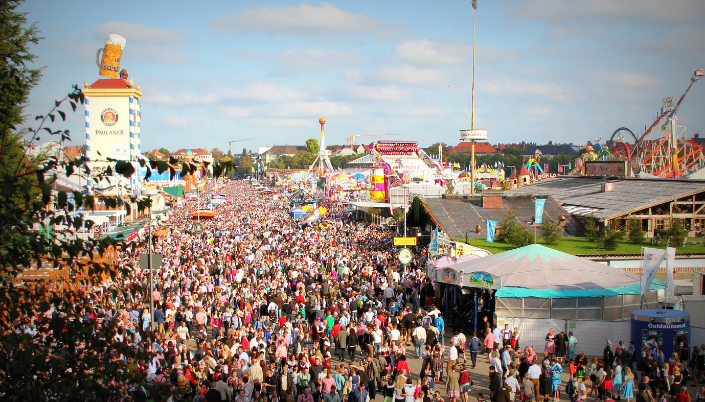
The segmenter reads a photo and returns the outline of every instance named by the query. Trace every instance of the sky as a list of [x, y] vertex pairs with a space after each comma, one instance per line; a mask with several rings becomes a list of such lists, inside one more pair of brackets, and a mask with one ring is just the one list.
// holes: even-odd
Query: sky
[[[303, 145], [306, 139], [320, 137], [319, 117], [326, 117], [326, 144], [344, 144], [348, 134], [398, 134], [402, 135], [358, 138], [357, 144], [383, 139], [416, 140], [424, 147], [440, 141], [452, 145], [458, 144], [459, 130], [471, 128], [473, 23], [472, 1], [339, 1], [306, 3], [287, 1], [124, 1], [117, 2], [33, 0], [19, 7], [45, 38], [30, 50], [38, 56], [33, 67], [43, 67], [43, 78], [31, 94], [27, 115], [44, 114], [75, 85], [100, 79], [94, 56], [109, 34], [116, 33], [127, 38], [121, 65], [143, 92], [141, 127], [142, 152], [157, 148], [219, 148], [227, 153], [229, 140], [246, 140], [232, 144], [233, 153], [274, 145]], [[488, 139], [492, 144], [520, 142], [583, 144], [598, 137], [607, 140], [617, 128], [627, 127], [638, 134], [651, 124], [665, 96], [680, 97], [688, 86], [695, 67], [705, 67], [705, 0], [479, 0], [476, 14], [475, 128], [488, 130]], [[705, 79], [694, 84], [678, 113], [679, 125], [687, 127], [687, 136], [705, 132]], [[51, 127], [71, 130], [73, 146], [83, 144], [83, 113], [69, 113], [66, 122]]]

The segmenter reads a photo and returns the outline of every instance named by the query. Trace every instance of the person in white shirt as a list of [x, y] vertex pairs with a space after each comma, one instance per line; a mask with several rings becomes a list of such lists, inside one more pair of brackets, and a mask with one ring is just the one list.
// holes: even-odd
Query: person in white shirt
[[190, 339], [190, 334], [188, 329], [185, 324], [185, 322], [182, 322], [180, 326], [179, 326], [177, 330], [177, 335], [180, 337], [182, 344], [185, 340]]
[[534, 400], [538, 402], [539, 390], [539, 379], [541, 375], [541, 368], [535, 361], [534, 364], [530, 366], [527, 371], [527, 375], [531, 378], [530, 379], [533, 384], [534, 388]]

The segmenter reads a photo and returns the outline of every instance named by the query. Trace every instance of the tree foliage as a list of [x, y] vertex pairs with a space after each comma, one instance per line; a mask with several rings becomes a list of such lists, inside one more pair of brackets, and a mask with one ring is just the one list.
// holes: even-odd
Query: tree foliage
[[684, 245], [687, 239], [687, 232], [685, 229], [685, 223], [683, 219], [677, 218], [672, 218], [670, 221], [669, 227], [665, 234], [668, 240], [668, 245], [671, 247], [680, 247]]
[[615, 250], [618, 245], [618, 241], [624, 238], [625, 233], [623, 229], [616, 220], [614, 220], [608, 224], [605, 228], [604, 232], [596, 238], [596, 249], [609, 250]]
[[527, 228], [518, 221], [515, 213], [513, 210], [509, 209], [503, 220], [499, 222], [499, 232], [496, 236], [498, 240], [503, 241], [515, 247], [520, 247], [535, 243], [535, 237]]
[[541, 236], [547, 244], [559, 244], [563, 236], [563, 228], [560, 223], [548, 216], [544, 220], [540, 227]]
[[312, 138], [307, 140], [305, 144], [306, 144], [307, 152], [311, 154], [317, 155], [320, 149], [319, 143], [317, 139]]
[[596, 241], [599, 236], [599, 231], [598, 222], [592, 213], [591, 215], [586, 218], [584, 222], [584, 233], [587, 238], [591, 241]]
[[644, 242], [645, 238], [645, 234], [642, 228], [642, 224], [640, 219], [632, 218], [628, 222], [628, 237], [630, 242], [636, 244], [640, 244]]
[[253, 165], [251, 157], [245, 153], [241, 158], [237, 167], [235, 170], [237, 174], [244, 176], [249, 175], [253, 172]]

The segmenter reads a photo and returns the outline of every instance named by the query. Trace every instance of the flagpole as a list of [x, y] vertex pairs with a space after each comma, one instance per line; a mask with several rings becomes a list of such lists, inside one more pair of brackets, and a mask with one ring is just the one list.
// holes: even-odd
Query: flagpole
[[[640, 261], [642, 272], [642, 282], [643, 280], [644, 270], [643, 266], [644, 256], [644, 248], [642, 245], [641, 249], [640, 258], [641, 256]], [[641, 294], [640, 301], [640, 310], [643, 306], [643, 303], [645, 295], [646, 294]]]

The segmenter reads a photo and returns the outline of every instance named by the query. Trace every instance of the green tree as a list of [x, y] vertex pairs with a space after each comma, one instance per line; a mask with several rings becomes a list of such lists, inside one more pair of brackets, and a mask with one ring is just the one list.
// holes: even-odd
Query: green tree
[[241, 157], [241, 158], [239, 163], [236, 169], [236, 173], [243, 176], [249, 175], [252, 173], [253, 169], [253, 165], [252, 160], [249, 155], [245, 154]]
[[306, 146], [308, 153], [312, 154], [317, 155], [320, 149], [319, 145], [318, 140], [311, 138], [306, 141]]
[[599, 231], [597, 219], [595, 218], [594, 214], [592, 214], [586, 218], [584, 222], [584, 233], [587, 238], [591, 241], [596, 241], [599, 235]]
[[221, 162], [223, 159], [224, 155], [222, 151], [218, 148], [216, 147], [211, 150], [212, 158], [213, 156], [213, 161], [217, 162]]
[[672, 218], [670, 221], [669, 228], [665, 234], [668, 240], [668, 245], [671, 247], [681, 247], [685, 244], [687, 237], [687, 232], [685, 229], [685, 223], [683, 219], [677, 218]]
[[499, 232], [497, 235], [498, 240], [503, 241], [515, 247], [520, 247], [535, 243], [535, 237], [528, 229], [517, 220], [515, 212], [513, 210], [509, 209], [503, 220], [499, 222]]
[[559, 244], [563, 236], [563, 227], [555, 220], [548, 216], [544, 220], [540, 227], [541, 236], [547, 244]]
[[[438, 155], [441, 144], [440, 142], [437, 142], [428, 147], [425, 152], [430, 155]], [[450, 157], [451, 152], [447, 144], [443, 144], [443, 159], [445, 160], [449, 160], [449, 155]]]
[[609, 250], [615, 250], [618, 245], [618, 241], [624, 238], [624, 232], [619, 225], [617, 221], [613, 221], [605, 227], [604, 232], [596, 238], [596, 249]]
[[644, 242], [645, 238], [645, 234], [642, 228], [642, 223], [640, 219], [632, 218], [628, 222], [628, 236], [630, 242], [636, 244], [640, 244]]
[[171, 156], [171, 152], [166, 148], [163, 147], [158, 149], [158, 151], [164, 155], [165, 155], [166, 160], [167, 159]]

